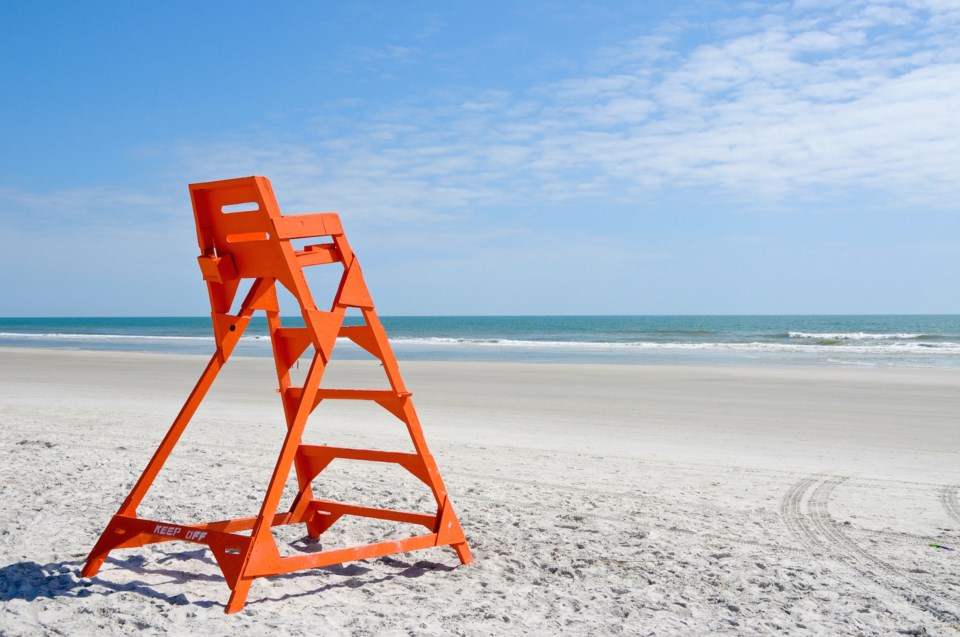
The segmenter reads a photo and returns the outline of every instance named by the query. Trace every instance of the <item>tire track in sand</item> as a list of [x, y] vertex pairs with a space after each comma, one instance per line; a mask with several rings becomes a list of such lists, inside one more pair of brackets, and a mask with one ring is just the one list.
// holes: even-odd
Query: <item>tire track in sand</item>
[[960, 484], [947, 485], [942, 488], [940, 492], [940, 501], [944, 509], [947, 513], [955, 522], [960, 523]]
[[828, 548], [812, 530], [809, 521], [802, 513], [801, 505], [805, 492], [818, 481], [819, 477], [809, 477], [801, 480], [791, 486], [781, 503], [780, 512], [781, 518], [792, 534], [798, 538], [802, 543], [815, 552], [822, 553]]
[[849, 479], [842, 476], [814, 476], [804, 478], [792, 485], [782, 500], [780, 510], [782, 520], [791, 532], [805, 545], [816, 553], [821, 553], [846, 565], [883, 588], [901, 597], [913, 606], [930, 614], [944, 622], [957, 621], [960, 617], [954, 610], [956, 603], [943, 597], [941, 592], [912, 577], [894, 565], [877, 556], [849, 537], [829, 513], [829, 504], [833, 491]]

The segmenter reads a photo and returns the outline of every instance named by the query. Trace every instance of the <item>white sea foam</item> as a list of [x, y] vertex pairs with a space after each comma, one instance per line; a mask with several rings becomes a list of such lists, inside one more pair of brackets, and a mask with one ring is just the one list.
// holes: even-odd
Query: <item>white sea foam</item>
[[[28, 333], [0, 332], [0, 338], [7, 339], [32, 340], [63, 340], [86, 341], [100, 341], [104, 342], [117, 341], [136, 341], [140, 342], [163, 341], [210, 342], [214, 341], [214, 336], [162, 335], [109, 334], [67, 333]], [[270, 339], [265, 335], [250, 335], [241, 337], [241, 341], [257, 341]]]
[[390, 340], [399, 346], [411, 345], [418, 346], [463, 346], [511, 348], [590, 349], [602, 350], [613, 349], [733, 351], [744, 352], [821, 353], [891, 354], [906, 353], [927, 355], [932, 354], [960, 354], [960, 343], [908, 343], [900, 342], [857, 345], [825, 345], [801, 343], [784, 343], [752, 342], [732, 343], [728, 342], [672, 343], [642, 341], [636, 342], [591, 342], [543, 341], [500, 339], [466, 339], [433, 337], [421, 338], [410, 338], [402, 337]]
[[792, 331], [787, 334], [791, 338], [806, 339], [829, 340], [901, 340], [918, 339], [924, 337], [924, 334], [902, 333], [867, 333], [863, 332], [843, 333], [818, 333], [796, 332]]
[[212, 341], [214, 336], [151, 335], [109, 334], [65, 333], [22, 333], [0, 332], [0, 338], [31, 340], [81, 340], [98, 341], [131, 340], [150, 341], [154, 340], [169, 341]]
[[[442, 349], [462, 347], [467, 348], [512, 350], [625, 351], [716, 351], [721, 352], [823, 354], [859, 354], [901, 356], [905, 355], [926, 356], [960, 355], [960, 343], [950, 342], [933, 343], [915, 341], [921, 335], [907, 334], [812, 334], [790, 332], [791, 337], [799, 340], [792, 342], [654, 342], [650, 341], [608, 342], [528, 340], [493, 338], [400, 337], [389, 339], [398, 348], [431, 348]], [[30, 333], [0, 332], [0, 339], [46, 341], [128, 342], [133, 343], [214, 342], [213, 336], [138, 335], [122, 334]], [[244, 342], [268, 344], [268, 335], [248, 335], [241, 338]], [[825, 344], [802, 342], [804, 340], [824, 340], [849, 341], [851, 344]], [[341, 337], [338, 342], [349, 345], [349, 339]]]

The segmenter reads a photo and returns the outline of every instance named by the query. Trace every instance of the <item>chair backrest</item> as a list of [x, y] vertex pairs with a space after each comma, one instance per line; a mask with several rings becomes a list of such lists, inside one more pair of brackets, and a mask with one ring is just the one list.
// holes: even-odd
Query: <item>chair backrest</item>
[[[269, 181], [266, 177], [254, 176], [221, 181], [191, 184], [190, 188], [201, 255], [198, 259], [204, 277], [210, 288], [212, 311], [220, 313], [228, 313], [240, 279], [275, 279], [287, 288], [300, 303], [302, 311], [317, 310], [302, 270], [304, 266], [341, 262], [348, 271], [356, 260], [345, 238], [338, 214], [330, 212], [282, 216]], [[295, 249], [291, 239], [322, 238], [320, 243]]]
[[241, 278], [269, 277], [284, 281], [289, 277], [290, 262], [286, 257], [282, 242], [277, 235], [274, 221], [281, 216], [274, 194], [268, 180], [262, 177], [248, 177], [229, 180], [194, 184], [190, 186], [200, 248], [204, 257], [222, 259], [229, 257], [237, 276]]

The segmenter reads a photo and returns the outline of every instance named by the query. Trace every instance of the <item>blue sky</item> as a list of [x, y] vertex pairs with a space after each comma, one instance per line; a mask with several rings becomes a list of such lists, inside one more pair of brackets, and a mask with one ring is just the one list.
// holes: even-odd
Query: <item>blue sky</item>
[[948, 0], [897, 2], [804, 0], [790, 3], [678, 2], [610, 3], [467, 2], [155, 3], [5, 3], [0, 28], [0, 105], [1, 316], [200, 315], [207, 312], [186, 185], [191, 182], [256, 174], [269, 176], [285, 213], [340, 211], [381, 314], [959, 313], [960, 301], [960, 1]]

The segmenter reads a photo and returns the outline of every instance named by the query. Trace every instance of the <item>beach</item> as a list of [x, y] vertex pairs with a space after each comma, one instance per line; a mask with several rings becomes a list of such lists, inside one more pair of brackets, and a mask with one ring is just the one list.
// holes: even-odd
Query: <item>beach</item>
[[[321, 634], [434, 635], [917, 634], [960, 635], [960, 553], [929, 545], [960, 546], [960, 370], [792, 365], [655, 365], [402, 361], [402, 372], [474, 554], [474, 564], [460, 566], [452, 549], [438, 548], [254, 581], [246, 608], [232, 616], [223, 613], [229, 590], [209, 552], [197, 545], [175, 542], [113, 552], [96, 578], [78, 577], [87, 554], [158, 444], [206, 363], [206, 356], [155, 353], [18, 348], [0, 348], [0, 442], [5, 460], [0, 469], [0, 634]], [[139, 511], [142, 516], [181, 524], [256, 514], [285, 430], [271, 359], [236, 357], [229, 362]], [[324, 473], [316, 491], [346, 502], [425, 510], [430, 501], [419, 482], [395, 468], [345, 462]], [[339, 404], [319, 408], [308, 425], [306, 442], [396, 450], [410, 449], [401, 424], [382, 409]], [[346, 359], [330, 364], [325, 386], [381, 387], [377, 364]], [[370, 540], [394, 526], [350, 520], [338, 523], [321, 539], [325, 545]], [[315, 551], [299, 527], [275, 530], [282, 552]]]

